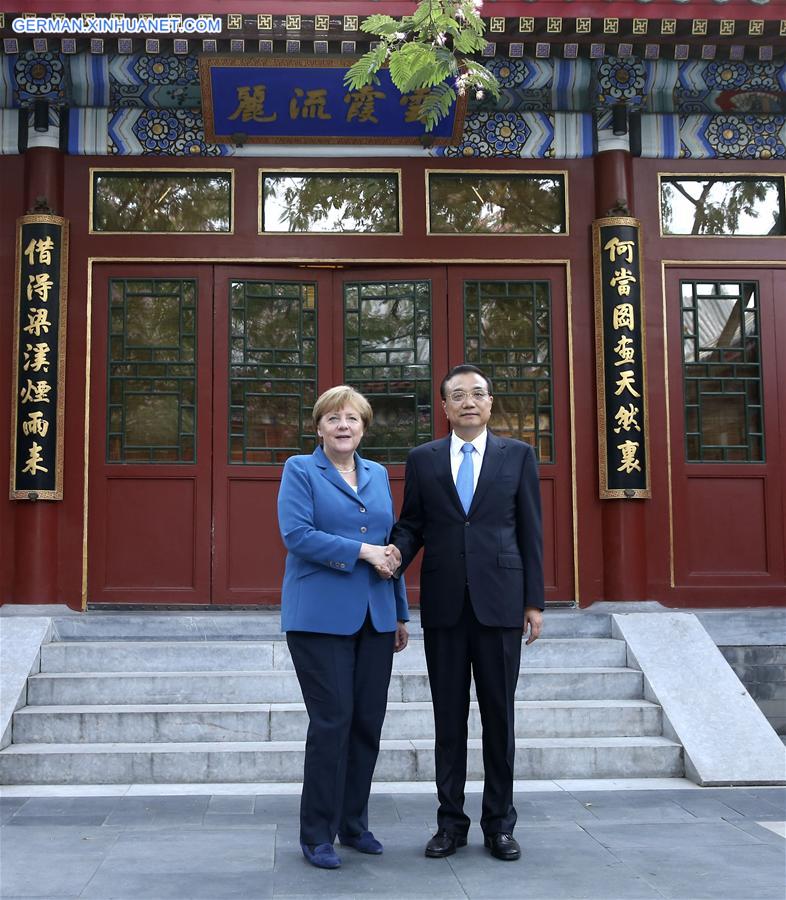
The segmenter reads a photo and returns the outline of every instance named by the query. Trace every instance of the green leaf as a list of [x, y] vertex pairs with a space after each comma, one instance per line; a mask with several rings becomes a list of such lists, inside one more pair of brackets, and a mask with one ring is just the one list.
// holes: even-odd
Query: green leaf
[[387, 47], [383, 44], [378, 47], [369, 51], [358, 59], [347, 71], [343, 80], [346, 86], [355, 90], [372, 83], [377, 83], [376, 73], [384, 63]]
[[364, 20], [360, 26], [360, 30], [367, 33], [382, 35], [388, 35], [396, 33], [400, 30], [398, 21], [387, 15], [379, 14], [373, 14]]
[[434, 87], [424, 99], [420, 108], [420, 118], [423, 122], [426, 131], [430, 133], [438, 122], [449, 114], [452, 103], [456, 100], [456, 92], [451, 85], [443, 83]]
[[462, 53], [472, 53], [482, 50], [486, 43], [485, 39], [472, 32], [473, 31], [464, 28], [454, 39], [454, 47], [457, 52]]
[[405, 93], [420, 87], [431, 87], [444, 79], [445, 75], [434, 50], [430, 45], [425, 45], [413, 42], [405, 44], [399, 49], [392, 52], [389, 63], [389, 68], [392, 81], [401, 92]]

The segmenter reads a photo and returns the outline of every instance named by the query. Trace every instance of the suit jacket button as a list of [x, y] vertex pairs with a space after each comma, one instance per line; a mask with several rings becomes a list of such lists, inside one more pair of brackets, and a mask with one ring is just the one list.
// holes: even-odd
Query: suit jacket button
[[470, 523], [469, 521], [465, 521], [465, 527], [470, 527]]
[[360, 532], [365, 534], [367, 532], [367, 528], [366, 526], [362, 526], [360, 529]]
[[361, 513], [365, 513], [366, 512], [366, 508], [362, 506], [359, 508], [359, 512]]

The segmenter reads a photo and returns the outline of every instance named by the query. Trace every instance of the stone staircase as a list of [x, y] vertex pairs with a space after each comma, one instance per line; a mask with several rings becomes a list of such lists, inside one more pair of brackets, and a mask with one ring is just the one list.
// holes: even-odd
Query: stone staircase
[[[299, 782], [302, 771], [306, 715], [290, 657], [274, 614], [140, 614], [96, 614], [54, 621], [57, 639], [41, 646], [41, 671], [28, 679], [27, 705], [14, 713], [12, 743], [0, 752], [0, 784], [45, 784]], [[523, 779], [674, 777], [683, 776], [682, 747], [663, 736], [661, 707], [645, 700], [642, 673], [626, 666], [626, 642], [610, 638], [610, 616], [557, 610], [547, 615], [548, 635], [524, 650], [516, 700], [516, 776]], [[433, 781], [433, 724], [422, 639], [414, 623], [408, 650], [396, 656], [376, 780], [392, 782]], [[479, 714], [475, 703], [471, 704], [468, 779], [483, 778]]]

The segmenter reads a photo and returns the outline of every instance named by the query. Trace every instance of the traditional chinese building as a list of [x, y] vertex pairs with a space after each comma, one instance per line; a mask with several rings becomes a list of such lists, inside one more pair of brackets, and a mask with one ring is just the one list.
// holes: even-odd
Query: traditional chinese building
[[0, 15], [0, 168], [4, 214], [0, 220], [0, 421], [11, 425], [0, 444], [0, 467], [11, 479], [0, 509], [0, 602], [65, 603], [76, 609], [124, 606], [247, 606], [278, 603], [283, 556], [274, 510], [283, 461], [314, 446], [309, 409], [319, 391], [347, 382], [368, 394], [376, 414], [364, 451], [387, 465], [399, 501], [407, 448], [447, 433], [438, 387], [447, 368], [466, 359], [488, 370], [494, 382], [494, 430], [532, 442], [540, 457], [548, 600], [587, 606], [598, 600], [655, 600], [672, 607], [777, 605], [786, 599], [786, 9], [782, 0], [487, 3], [484, 62], [502, 85], [500, 98], [462, 96], [433, 134], [422, 131], [416, 92], [401, 96], [384, 73], [378, 85], [351, 92], [342, 81], [348, 66], [371, 45], [361, 25], [370, 12], [410, 13], [411, 2], [248, 2], [217, 5], [183, 0], [176, 17], [134, 19], [160, 4], [107, 0], [95, 16], [71, 0]]

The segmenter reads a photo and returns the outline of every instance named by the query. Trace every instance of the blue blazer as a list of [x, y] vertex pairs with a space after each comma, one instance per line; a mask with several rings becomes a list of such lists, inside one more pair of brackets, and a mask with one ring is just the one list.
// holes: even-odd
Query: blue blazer
[[410, 563], [420, 548], [424, 548], [420, 579], [420, 606], [422, 627], [451, 627], [459, 620], [463, 607], [466, 586], [476, 618], [484, 625], [502, 627], [522, 627], [526, 607], [544, 608], [544, 586], [540, 492], [534, 448], [518, 440], [499, 438], [489, 431], [480, 475], [468, 514], [463, 511], [453, 480], [450, 462], [450, 436], [412, 448], [407, 459], [404, 498], [400, 518], [393, 531], [392, 541], [402, 552], [402, 569]]
[[395, 631], [397, 620], [408, 621], [405, 583], [399, 579], [381, 579], [371, 565], [358, 559], [361, 543], [386, 545], [395, 520], [393, 504], [386, 468], [377, 463], [354, 456], [359, 486], [357, 493], [347, 484], [328, 459], [320, 446], [312, 454], [290, 457], [285, 463], [278, 499], [279, 528], [288, 553], [282, 590], [281, 629], [348, 635], [360, 630], [369, 610], [374, 628], [380, 632]]

